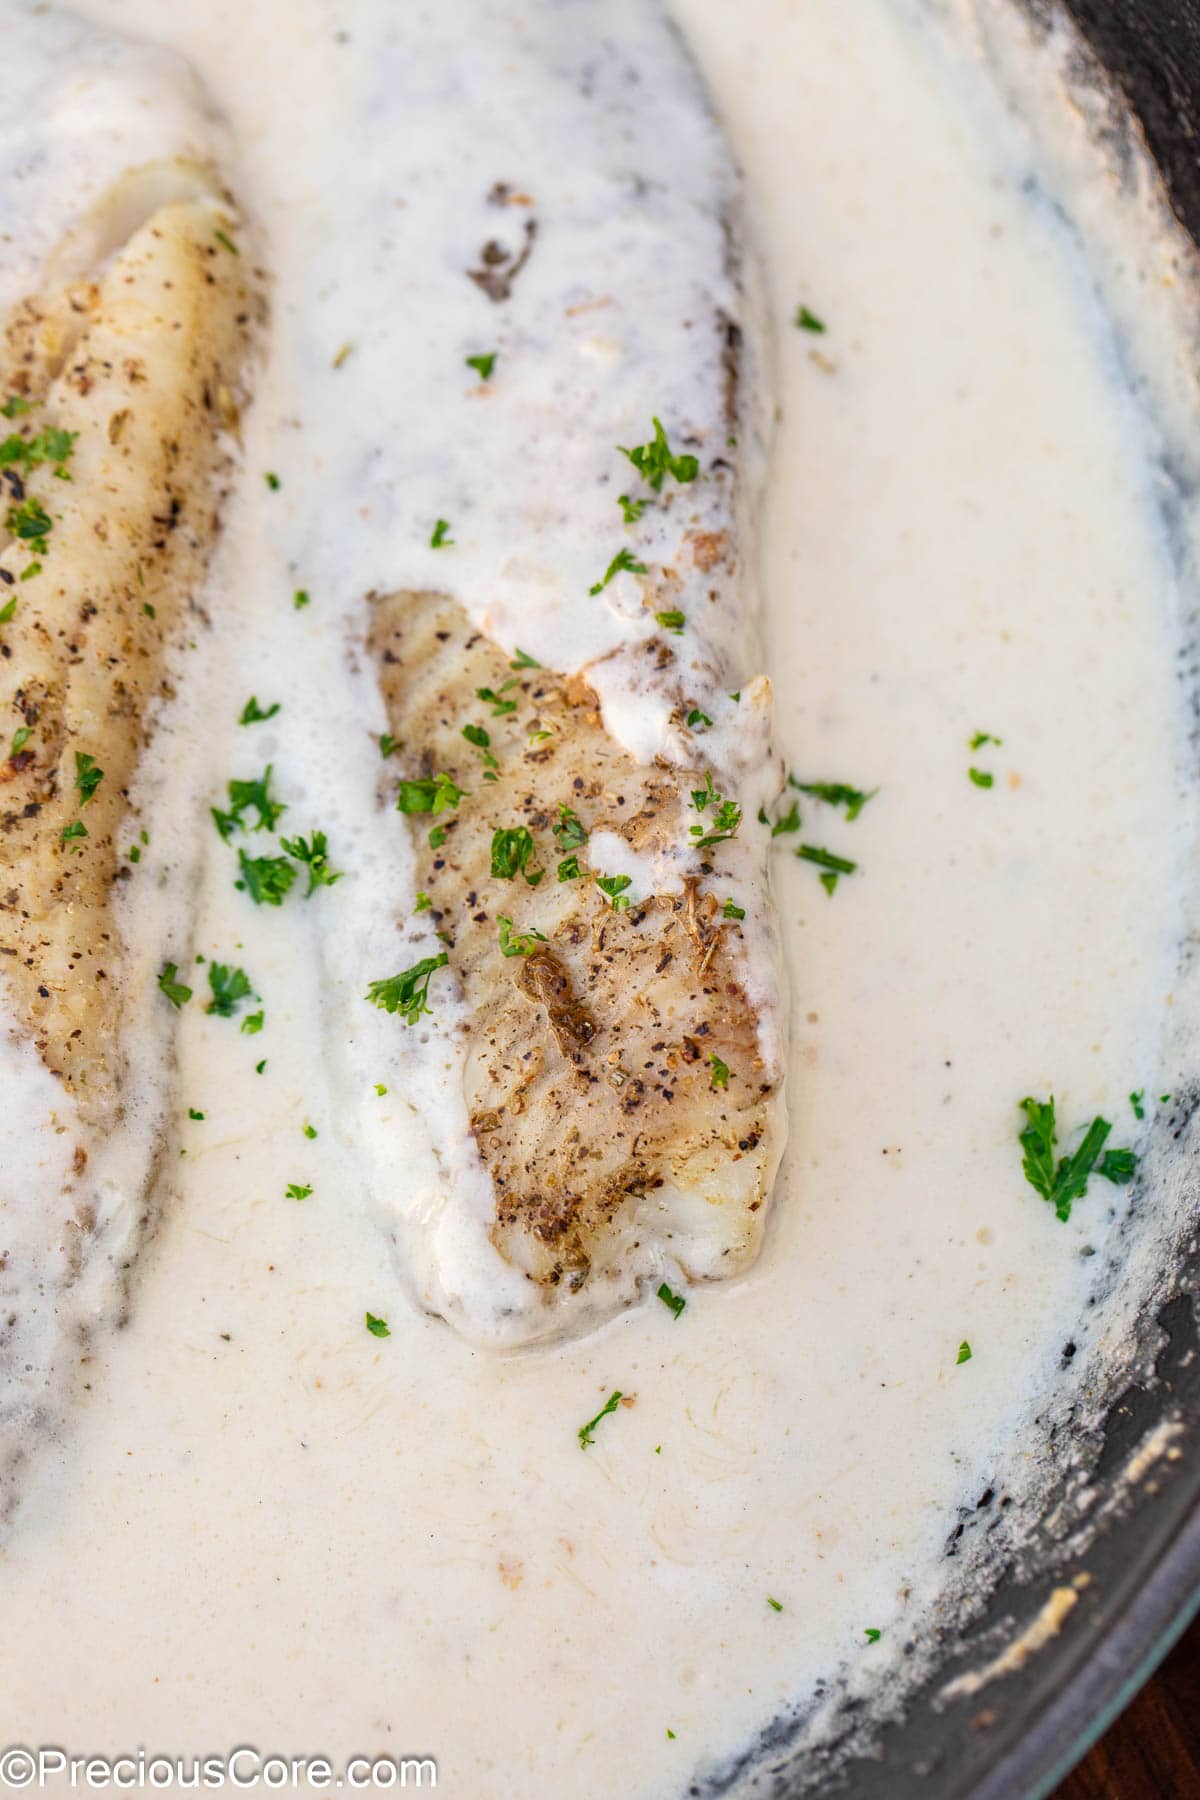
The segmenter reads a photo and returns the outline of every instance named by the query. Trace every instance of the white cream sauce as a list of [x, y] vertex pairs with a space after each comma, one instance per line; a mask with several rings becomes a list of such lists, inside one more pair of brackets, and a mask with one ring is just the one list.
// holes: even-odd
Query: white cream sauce
[[[1020, 1178], [1016, 1100], [1053, 1090], [1068, 1128], [1104, 1110], [1122, 1144], [1138, 1137], [1126, 1094], [1167, 1092], [1179, 1076], [1162, 1052], [1182, 923], [1183, 733], [1173, 682], [1177, 578], [1153, 499], [1153, 438], [1134, 402], [1084, 254], [1046, 198], [1072, 206], [1066, 159], [1038, 155], [971, 57], [902, 5], [678, 1], [748, 177], [778, 343], [778, 419], [762, 542], [768, 649], [782, 743], [796, 775], [881, 788], [854, 823], [802, 795], [803, 839], [859, 862], [830, 897], [781, 837], [775, 871], [793, 984], [792, 1134], [763, 1260], [741, 1283], [694, 1292], [678, 1321], [654, 1300], [579, 1342], [508, 1358], [476, 1351], [407, 1305], [363, 1193], [364, 1155], [418, 1186], [436, 1174], [419, 1115], [461, 1108], [449, 1075], [414, 1076], [391, 1020], [362, 1009], [360, 967], [400, 965], [409, 933], [404, 841], [372, 812], [382, 720], [365, 680], [343, 673], [343, 630], [368, 585], [441, 578], [425, 514], [388, 473], [390, 448], [452, 445], [495, 398], [437, 391], [410, 319], [426, 317], [429, 271], [404, 248], [404, 202], [437, 209], [435, 168], [475, 204], [498, 172], [476, 168], [447, 70], [469, 67], [475, 8], [246, 4], [95, 0], [88, 13], [183, 50], [230, 116], [231, 170], [275, 280], [275, 335], [246, 438], [247, 478], [214, 579], [212, 643], [202, 642], [174, 738], [222, 781], [274, 761], [289, 830], [325, 829], [346, 881], [310, 902], [256, 910], [231, 889], [231, 854], [211, 839], [193, 953], [244, 964], [266, 1011], [258, 1037], [190, 1007], [181, 1020], [178, 1122], [162, 1230], [146, 1253], [128, 1328], [101, 1345], [71, 1433], [41, 1464], [1, 1561], [0, 1737], [92, 1747], [434, 1755], [451, 1793], [670, 1794], [715, 1768], [842, 1666], [870, 1693], [938, 1594], [948, 1525], [1005, 1462], [1038, 1454], [1028, 1426], [1070, 1336], [1086, 1344], [1089, 1274], [1129, 1196], [1097, 1182], [1063, 1226]], [[521, 612], [536, 570], [490, 566], [464, 494], [443, 506], [505, 639], [555, 661], [554, 608]], [[411, 119], [430, 131], [445, 98], [427, 192], [399, 192], [389, 158], [412, 170]], [[671, 371], [655, 369], [601, 443], [634, 441]], [[575, 1432], [616, 1387], [630, 1397], [581, 1453]], [[587, 521], [587, 482], [576, 468], [547, 489]], [[321, 969], [316, 920], [342, 933], [346, 969]], [[250, 691], [284, 710], [252, 730], [234, 723]], [[319, 1047], [332, 1019], [349, 1051], [326, 1069]], [[829, 323], [822, 337], [789, 326], [802, 301]], [[468, 208], [456, 273], [486, 232]], [[595, 561], [562, 556], [563, 580], [595, 580]], [[388, 1319], [390, 1339], [366, 1334], [365, 1310]], [[1140, 265], [1170, 246], [1131, 238]], [[485, 310], [475, 351], [498, 347]], [[976, 729], [1005, 740], [970, 752]]]

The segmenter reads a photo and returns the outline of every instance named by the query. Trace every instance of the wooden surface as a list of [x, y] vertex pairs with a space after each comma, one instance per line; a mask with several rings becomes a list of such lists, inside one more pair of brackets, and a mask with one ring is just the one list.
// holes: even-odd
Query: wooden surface
[[1200, 1800], [1200, 1624], [1198, 1620], [1105, 1736], [1056, 1791], [1053, 1800]]

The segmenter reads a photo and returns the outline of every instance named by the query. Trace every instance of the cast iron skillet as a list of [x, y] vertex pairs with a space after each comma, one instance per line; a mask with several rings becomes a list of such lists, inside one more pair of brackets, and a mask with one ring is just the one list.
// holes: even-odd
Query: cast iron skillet
[[[871, 1800], [1042, 1800], [1117, 1715], [1200, 1608], [1200, 1077], [1193, 1092], [1174, 1096], [1172, 1156], [1193, 1176], [1193, 1233], [1169, 1275], [1166, 1293], [1140, 1320], [1141, 1342], [1157, 1348], [1154, 1379], [1119, 1394], [1108, 1408], [1102, 1432], [1066, 1446], [1090, 1473], [1094, 1518], [1111, 1498], [1115, 1507], [1081, 1557], [1064, 1553], [1061, 1511], [1066, 1487], [1048, 1495], [1032, 1554], [1003, 1574], [980, 1617], [943, 1621], [940, 1656], [909, 1703], [866, 1755], [853, 1749], [861, 1713], [852, 1701], [839, 1710], [840, 1742], [816, 1753], [795, 1748], [797, 1721], [781, 1721], [717, 1786], [780, 1800], [836, 1793]], [[1200, 0], [1019, 0], [1038, 21], [1048, 24], [1065, 4], [1089, 44], [1124, 93], [1163, 175], [1173, 208], [1192, 237], [1200, 243]], [[948, 1703], [941, 1692], [953, 1676], [988, 1664], [1030, 1624], [1056, 1589], [1071, 1588], [1077, 1598], [1060, 1631], [1018, 1670]], [[1129, 1459], [1156, 1427], [1178, 1423], [1169, 1456], [1156, 1459], [1151, 1478], [1131, 1487], [1122, 1479]], [[953, 1557], [964, 1534], [992, 1530], [1005, 1496], [989, 1490], [957, 1521], [946, 1552]], [[1200, 626], [1180, 674], [1193, 687], [1200, 661]], [[1200, 751], [1200, 702], [1192, 741]]]

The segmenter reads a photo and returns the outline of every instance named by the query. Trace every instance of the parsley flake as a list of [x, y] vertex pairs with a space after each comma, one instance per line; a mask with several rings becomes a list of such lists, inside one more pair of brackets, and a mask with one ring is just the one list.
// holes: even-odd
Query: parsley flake
[[415, 1025], [420, 1017], [433, 1011], [428, 1004], [429, 983], [434, 972], [448, 965], [448, 955], [444, 952], [423, 959], [393, 977], [371, 981], [366, 997], [371, 1003], [391, 1014], [399, 1013], [409, 1026]]
[[309, 884], [304, 897], [309, 899], [320, 886], [332, 887], [345, 873], [331, 868], [328, 858], [328, 848], [325, 833], [315, 830], [310, 841], [302, 836], [291, 839], [280, 837], [281, 848], [290, 856], [307, 868]]
[[672, 454], [664, 428], [657, 417], [653, 417], [654, 437], [649, 443], [631, 449], [617, 445], [619, 452], [626, 456], [640, 475], [654, 491], [660, 492], [668, 473], [683, 485], [695, 480], [699, 472], [699, 461], [693, 454]]
[[972, 1350], [968, 1340], [963, 1340], [960, 1344], [956, 1358], [956, 1365], [961, 1365], [972, 1359]]
[[805, 844], [795, 851], [796, 858], [814, 864], [825, 872], [818, 877], [827, 894], [832, 895], [836, 888], [840, 876], [855, 873], [859, 865], [855, 861], [838, 856], [823, 848]]
[[457, 805], [461, 799], [467, 796], [467, 791], [459, 789], [449, 775], [443, 772], [434, 777], [402, 780], [399, 785], [396, 805], [398, 811], [407, 814], [430, 814], [435, 816]]
[[633, 899], [624, 892], [631, 884], [632, 878], [627, 875], [606, 876], [598, 875], [595, 883], [608, 898], [613, 910], [617, 912], [627, 911], [633, 903]]
[[164, 965], [157, 978], [158, 987], [174, 1007], [180, 1008], [190, 1000], [193, 990], [188, 986], [176, 980], [178, 969], [175, 963], [169, 962]]
[[1102, 1116], [1095, 1116], [1076, 1150], [1055, 1160], [1057, 1129], [1054, 1097], [1050, 1096], [1044, 1103], [1028, 1096], [1019, 1103], [1028, 1123], [1020, 1133], [1025, 1179], [1054, 1208], [1059, 1221], [1069, 1221], [1074, 1201], [1083, 1198], [1093, 1172], [1115, 1185], [1126, 1185], [1136, 1173], [1137, 1157], [1130, 1149], [1103, 1150], [1112, 1127]]
[[247, 893], [256, 905], [280, 906], [296, 879], [297, 872], [293, 864], [284, 856], [249, 858], [243, 848], [238, 849], [238, 862], [241, 879], [233, 885]]
[[265, 709], [260, 707], [256, 697], [252, 695], [244, 707], [239, 719], [239, 724], [243, 726], [266, 721], [276, 715], [281, 709], [281, 703], [272, 703]]
[[614, 555], [602, 578], [590, 587], [589, 596], [595, 596], [608, 586], [617, 573], [624, 572], [635, 574], [643, 574], [647, 572], [646, 565], [638, 561], [627, 548], [622, 548]]
[[295, 1201], [302, 1201], [311, 1196], [314, 1190], [311, 1184], [288, 1183], [285, 1192], [285, 1197]]
[[594, 1441], [594, 1430], [604, 1418], [615, 1412], [623, 1396], [620, 1390], [614, 1390], [598, 1413], [584, 1425], [578, 1429], [578, 1437], [581, 1447], [586, 1450]]
[[500, 950], [505, 957], [524, 956], [528, 957], [537, 954], [537, 945], [548, 941], [544, 934], [533, 928], [526, 932], [514, 931], [512, 918], [497, 914], [498, 938]]
[[368, 1311], [365, 1315], [366, 1330], [376, 1338], [386, 1338], [391, 1336], [390, 1329], [385, 1320], [372, 1314]]
[[430, 540], [430, 547], [435, 549], [445, 547], [453, 547], [455, 540], [449, 537], [450, 525], [449, 521], [439, 518], [436, 522]]
[[210, 961], [208, 968], [208, 977], [212, 998], [205, 1009], [207, 1013], [226, 1018], [233, 1017], [242, 1001], [253, 997], [249, 980], [244, 970]]
[[868, 791], [860, 790], [853, 786], [842, 782], [802, 782], [789, 774], [789, 785], [798, 791], [823, 803], [835, 806], [846, 806], [846, 822], [853, 822], [860, 814], [865, 806], [879, 791], [878, 787]]
[[801, 304], [794, 315], [794, 324], [797, 328], [816, 334], [824, 334], [827, 330], [826, 324], [805, 305]]
[[730, 1072], [728, 1065], [714, 1052], [709, 1057], [712, 1072], [710, 1085], [712, 1090], [724, 1089], [728, 1087]]
[[511, 880], [522, 873], [527, 883], [534, 887], [541, 881], [544, 871], [538, 867], [536, 847], [531, 833], [526, 826], [507, 829], [497, 829], [493, 834], [491, 846], [491, 874], [493, 878]]
[[492, 375], [497, 358], [498, 352], [492, 352], [466, 357], [465, 365], [477, 371], [482, 382], [488, 381]]
[[86, 805], [94, 796], [104, 777], [104, 771], [97, 766], [94, 758], [90, 753], [75, 752], [75, 785], [80, 797], [80, 806]]
[[657, 1291], [657, 1297], [672, 1313], [675, 1319], [679, 1318], [687, 1303], [686, 1298], [673, 1292], [668, 1284], [664, 1282]]

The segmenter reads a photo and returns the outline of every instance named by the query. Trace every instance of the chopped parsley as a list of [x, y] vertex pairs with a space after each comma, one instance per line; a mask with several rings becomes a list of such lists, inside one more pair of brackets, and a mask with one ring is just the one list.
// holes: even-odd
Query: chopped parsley
[[15, 731], [12, 740], [10, 750], [10, 757], [14, 757], [21, 751], [32, 735], [32, 729], [26, 726], [22, 726]]
[[511, 714], [517, 710], [518, 704], [516, 700], [502, 698], [504, 689], [516, 684], [510, 681], [504, 684], [499, 694], [490, 687], [482, 687], [476, 690], [476, 698], [491, 705], [493, 717]]
[[801, 822], [799, 809], [797, 801], [793, 801], [789, 812], [778, 819], [771, 824], [771, 834], [772, 838], [782, 835], [799, 831]]
[[198, 1121], [205, 1121], [205, 1113], [189, 1106], [188, 1113], [189, 1120]]
[[10, 506], [5, 521], [7, 528], [15, 537], [30, 544], [31, 549], [39, 555], [47, 554], [48, 547], [47, 536], [53, 527], [53, 520], [36, 499], [28, 497], [21, 502]]
[[[1129, 1095], [1129, 1101], [1136, 1119], [1140, 1121], [1145, 1119], [1144, 1096], [1146, 1090], [1136, 1090]], [[14, 737], [14, 750], [17, 746]]]
[[376, 1338], [386, 1338], [391, 1336], [390, 1329], [385, 1320], [372, 1314], [368, 1311], [365, 1315], [366, 1330]]
[[577, 850], [587, 843], [589, 834], [579, 817], [569, 805], [560, 802], [558, 819], [552, 827], [552, 831], [558, 842], [560, 849], [564, 851]]
[[614, 555], [602, 578], [590, 587], [588, 595], [595, 596], [605, 589], [617, 573], [624, 572], [635, 574], [643, 574], [647, 572], [646, 565], [638, 561], [627, 548], [622, 548]]
[[1104, 1150], [1112, 1126], [1101, 1116], [1094, 1117], [1076, 1151], [1055, 1160], [1057, 1128], [1054, 1098], [1050, 1096], [1044, 1103], [1028, 1096], [1019, 1103], [1028, 1123], [1018, 1136], [1023, 1153], [1023, 1170], [1026, 1180], [1054, 1209], [1059, 1220], [1065, 1222], [1070, 1218], [1073, 1202], [1084, 1197], [1090, 1177], [1094, 1172], [1115, 1185], [1126, 1185], [1136, 1173], [1137, 1159], [1131, 1149]]
[[497, 830], [493, 834], [491, 846], [491, 874], [493, 878], [511, 880], [522, 873], [530, 886], [536, 886], [541, 880], [544, 872], [537, 864], [537, 854], [535, 842], [527, 826]]
[[80, 797], [80, 806], [86, 805], [94, 796], [104, 777], [104, 771], [97, 766], [94, 758], [91, 754], [83, 752], [75, 752], [75, 785]]
[[1003, 745], [1004, 739], [985, 731], [976, 731], [968, 741], [968, 746], [973, 752], [989, 744], [999, 747]]
[[286, 856], [249, 858], [244, 849], [239, 848], [238, 860], [241, 879], [233, 885], [248, 893], [254, 904], [280, 906], [296, 880], [297, 870]]
[[366, 998], [373, 1004], [391, 1014], [399, 1013], [408, 1025], [414, 1026], [422, 1015], [431, 1013], [428, 998], [429, 983], [434, 972], [448, 964], [448, 955], [444, 951], [436, 955], [423, 958], [406, 970], [392, 977], [370, 982]]
[[255, 1065], [255, 1070], [257, 1074], [262, 1075], [265, 1071], [267, 1064], [267, 1059], [264, 1058]]
[[767, 1603], [770, 1608], [777, 1613], [782, 1612], [783, 1608], [782, 1604], [776, 1599], [767, 1595]]
[[561, 882], [580, 879], [582, 874], [577, 854], [573, 854], [562, 859], [557, 866], [557, 880]]
[[661, 628], [676, 635], [682, 635], [686, 625], [686, 616], [680, 609], [668, 609], [655, 612], [655, 618]]
[[645, 445], [631, 449], [617, 445], [619, 452], [626, 456], [640, 475], [654, 491], [660, 492], [668, 474], [683, 485], [695, 480], [699, 472], [699, 461], [693, 454], [672, 454], [665, 431], [659, 419], [655, 417], [651, 419], [654, 427], [654, 438]]
[[301, 610], [307, 607], [310, 603], [310, 594], [308, 590], [302, 588], [295, 591], [293, 599], [293, 605], [295, 610]]
[[240, 255], [240, 250], [231, 238], [222, 229], [217, 228], [214, 233], [216, 240], [227, 250], [236, 257]]
[[446, 840], [448, 834], [445, 826], [435, 826], [428, 834], [428, 843], [431, 848], [438, 849]]
[[169, 962], [164, 965], [157, 978], [158, 986], [161, 991], [174, 1007], [180, 1008], [190, 1000], [193, 990], [188, 986], [177, 981], [178, 968], [175, 963]]
[[707, 771], [704, 789], [692, 791], [691, 798], [694, 807], [702, 816], [711, 805], [714, 817], [707, 825], [703, 823], [690, 827], [689, 835], [696, 840], [694, 848], [702, 849], [730, 839], [738, 832], [742, 818], [742, 809], [738, 803], [724, 798], [715, 791], [711, 771]]
[[814, 864], [824, 871], [819, 878], [828, 895], [832, 895], [836, 888], [840, 876], [854, 873], [858, 866], [855, 861], [838, 856], [823, 848], [805, 844], [794, 852], [798, 859]]
[[713, 1090], [728, 1088], [730, 1072], [728, 1065], [714, 1052], [710, 1054], [709, 1060], [711, 1067], [711, 1080], [710, 1085]]
[[430, 896], [425, 891], [418, 890], [415, 897], [414, 914], [418, 914], [424, 911], [431, 909], [432, 903]]
[[0, 408], [0, 415], [10, 420], [16, 416], [28, 413], [32, 408], [32, 403], [20, 396], [13, 395]]
[[388, 1090], [385, 1084], [375, 1083], [374, 1090], [377, 1096], [382, 1097], [386, 1095]]
[[208, 968], [208, 978], [212, 997], [206, 1008], [207, 1013], [227, 1018], [233, 1017], [238, 1007], [243, 1001], [252, 997], [252, 991], [248, 977], [243, 969], [210, 961]]
[[302, 1201], [311, 1196], [314, 1190], [311, 1184], [288, 1183], [285, 1192], [285, 1197], [295, 1201]]
[[604, 1405], [595, 1416], [579, 1429], [577, 1434], [582, 1449], [587, 1449], [594, 1441], [594, 1430], [605, 1417], [615, 1412], [622, 1398], [621, 1390], [614, 1390]]
[[622, 511], [623, 519], [626, 524], [633, 524], [639, 521], [648, 502], [644, 500], [632, 500], [628, 495], [620, 495], [617, 502]]
[[244, 707], [239, 719], [239, 724], [244, 726], [269, 720], [281, 710], [281, 703], [272, 703], [265, 709], [260, 707], [256, 697], [252, 695]]
[[865, 806], [879, 791], [878, 787], [868, 791], [860, 790], [849, 784], [838, 782], [802, 782], [789, 775], [789, 786], [823, 803], [835, 806], [845, 805], [847, 822], [853, 822], [860, 814]]
[[397, 796], [397, 810], [406, 814], [438, 814], [457, 805], [468, 791], [459, 789], [449, 775], [443, 772], [434, 777], [401, 780]]
[[608, 898], [614, 911], [619, 912], [627, 910], [633, 903], [632, 898], [624, 892], [631, 884], [632, 879], [629, 875], [598, 876], [595, 883]]
[[309, 884], [305, 894], [306, 899], [311, 897], [317, 888], [324, 886], [330, 887], [343, 877], [344, 872], [333, 869], [329, 863], [326, 835], [320, 831], [313, 831], [311, 841], [301, 836], [291, 839], [280, 837], [281, 848], [290, 856], [307, 868]]
[[513, 920], [505, 915], [497, 915], [499, 948], [505, 957], [536, 955], [538, 944], [548, 942], [546, 936], [534, 928], [524, 933], [513, 930]]
[[827, 330], [826, 323], [806, 306], [802, 304], [797, 307], [793, 322], [797, 328], [816, 334], [824, 334]]
[[15, 596], [8, 600], [4, 606], [0, 609], [0, 624], [5, 624], [11, 622], [15, 615], [17, 602]]
[[497, 359], [497, 352], [489, 352], [465, 358], [466, 365], [476, 371], [484, 383], [490, 379]]
[[541, 668], [540, 662], [519, 647], [515, 647], [514, 656], [509, 666], [515, 670], [525, 668]]
[[[246, 1015], [240, 1022], [240, 1033], [247, 1035], [257, 1035], [263, 1029], [265, 1014], [260, 1010], [254, 1013]], [[259, 1065], [258, 1073], [261, 1072], [263, 1065]]]
[[59, 479], [70, 480], [66, 465], [71, 456], [78, 433], [48, 427], [27, 440], [14, 433], [0, 442], [0, 467], [20, 467], [27, 476], [44, 463], [54, 463], [54, 473]]
[[62, 828], [59, 840], [65, 845], [80, 840], [88, 838], [89, 834], [87, 827], [80, 821], [76, 820]]
[[318, 1135], [318, 1130], [310, 1124], [306, 1124], [303, 1128], [303, 1134], [306, 1139], [313, 1140], [317, 1139]]
[[675, 1319], [679, 1318], [687, 1303], [686, 1298], [673, 1292], [668, 1284], [664, 1282], [657, 1291], [657, 1297], [672, 1313]]
[[961, 1365], [972, 1359], [972, 1352], [970, 1344], [967, 1340], [963, 1340], [960, 1344], [956, 1358], [956, 1365]]
[[448, 536], [450, 529], [450, 522], [439, 517], [436, 522], [430, 540], [430, 548], [452, 547], [455, 541]]
[[747, 916], [745, 909], [737, 905], [732, 898], [727, 898], [724, 903], [722, 911], [725, 919], [742, 920]]
[[397, 742], [393, 735], [389, 733], [380, 734], [378, 741], [381, 758], [385, 760], [391, 756], [397, 747]]
[[266, 484], [271, 491], [279, 491], [282, 485], [279, 475], [273, 471], [266, 471], [264, 477]]
[[880, 1641], [882, 1633], [878, 1628], [864, 1628], [864, 1635], [869, 1643], [873, 1644]]
[[[231, 780], [227, 785], [230, 806], [227, 812], [217, 808], [211, 808], [213, 820], [223, 840], [228, 843], [234, 829], [249, 830], [273, 830], [286, 805], [275, 800], [270, 793], [272, 765], [268, 764], [262, 776], [249, 780]], [[243, 815], [250, 809], [256, 814], [255, 822], [248, 827]]]
[[991, 789], [994, 785], [994, 775], [990, 772], [981, 770], [971, 765], [968, 770], [969, 780], [977, 787], [983, 789]]
[[490, 745], [490, 735], [485, 728], [474, 723], [468, 723], [462, 730], [462, 736], [475, 747], [482, 750], [487, 750]]
[[712, 720], [700, 708], [693, 708], [686, 717], [686, 725], [691, 729], [708, 728], [712, 726]]

